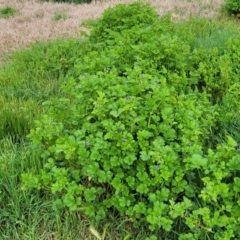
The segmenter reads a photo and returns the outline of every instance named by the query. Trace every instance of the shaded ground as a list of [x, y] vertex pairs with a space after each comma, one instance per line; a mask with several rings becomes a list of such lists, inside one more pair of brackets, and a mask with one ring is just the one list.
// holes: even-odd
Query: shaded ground
[[[13, 17], [6, 19], [0, 17], [0, 63], [11, 52], [17, 48], [28, 46], [31, 42], [48, 40], [57, 37], [75, 37], [79, 36], [80, 24], [83, 20], [100, 17], [104, 10], [109, 7], [119, 3], [130, 3], [135, 1], [133, 0], [106, 0], [96, 1], [90, 4], [75, 5], [75, 4], [58, 3], [40, 2], [36, 0], [0, 0], [0, 8], [7, 6], [18, 9], [18, 13]], [[215, 16], [219, 7], [223, 2], [225, 0], [148, 0], [145, 2], [149, 2], [155, 6], [160, 15], [166, 13], [167, 11], [171, 11], [174, 19], [176, 20], [188, 17], [192, 15], [205, 16], [210, 18]], [[54, 14], [65, 14], [67, 18], [58, 21], [54, 20]]]

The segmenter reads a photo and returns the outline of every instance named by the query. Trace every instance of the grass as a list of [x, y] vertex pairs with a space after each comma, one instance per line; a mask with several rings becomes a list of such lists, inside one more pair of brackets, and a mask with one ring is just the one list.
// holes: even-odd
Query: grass
[[[41, 163], [34, 153], [35, 149], [31, 149], [27, 144], [23, 144], [20, 146], [13, 145], [10, 140], [4, 139], [1, 143], [1, 148], [2, 152], [0, 157], [1, 163], [0, 179], [1, 193], [1, 210], [0, 231], [1, 239], [78, 239], [82, 239], [83, 230], [84, 226], [83, 222], [77, 226], [76, 223], [81, 221], [78, 216], [73, 215], [69, 216], [65, 216], [66, 213], [56, 212], [51, 209], [51, 197], [44, 196], [44, 200], [39, 192], [22, 192], [20, 184], [19, 173], [33, 169], [36, 171]], [[63, 218], [65, 221], [61, 222]]]
[[[89, 229], [90, 222], [79, 214], [72, 214], [66, 211], [55, 211], [51, 208], [54, 197], [44, 195], [44, 198], [38, 191], [24, 192], [21, 190], [20, 173], [32, 170], [37, 172], [41, 167], [42, 163], [40, 162], [38, 154], [36, 154], [36, 150], [26, 143], [19, 146], [13, 144], [11, 140], [6, 138], [0, 142], [1, 151], [0, 160], [0, 205], [1, 209], [0, 218], [0, 233], [1, 239], [6, 240], [11, 239], [18, 240], [39, 239], [37, 240], [58, 239], [67, 239], [71, 240], [78, 239], [96, 239]], [[129, 239], [130, 233], [130, 227], [127, 221], [113, 216], [109, 216], [105, 223], [101, 223], [103, 227], [98, 227], [99, 234], [102, 234], [104, 228], [107, 228], [105, 239]], [[144, 235], [144, 228], [136, 233], [134, 239], [143, 239]]]
[[16, 14], [17, 10], [11, 7], [7, 6], [6, 6], [0, 9], [0, 17], [4, 18], [8, 18], [14, 16]]
[[[43, 164], [40, 160], [39, 151], [29, 144], [26, 136], [33, 124], [34, 120], [40, 117], [42, 113], [47, 111], [41, 103], [54, 96], [61, 96], [60, 84], [73, 72], [75, 58], [80, 60], [84, 53], [85, 40], [76, 38], [68, 38], [63, 40], [57, 39], [47, 42], [41, 42], [31, 45], [29, 49], [21, 49], [14, 53], [8, 62], [0, 67], [0, 90], [1, 94], [0, 103], [0, 120], [1, 126], [9, 126], [0, 130], [0, 222], [0, 233], [1, 239], [39, 239], [65, 239], [73, 240], [78, 239], [95, 239], [97, 235], [93, 229], [89, 230], [91, 221], [78, 214], [72, 214], [66, 211], [53, 211], [51, 206], [55, 196], [46, 196], [37, 191], [27, 192], [21, 191], [20, 173], [31, 171], [38, 171]], [[218, 48], [221, 53], [226, 49], [226, 43], [229, 38], [239, 38], [240, 32], [240, 26], [234, 19], [222, 17], [224, 18], [214, 20], [191, 18], [184, 22], [178, 22], [179, 31], [194, 36], [192, 47]], [[97, 239], [144, 239], [148, 236], [144, 227], [134, 231], [130, 221], [113, 213], [104, 223], [95, 223], [96, 230], [101, 237]], [[236, 119], [232, 127], [227, 126], [232, 134], [239, 136], [239, 123]], [[159, 232], [159, 239], [177, 239], [177, 236], [162, 236]], [[61, 14], [53, 16], [55, 20], [65, 19]], [[95, 16], [100, 14], [105, 7], [101, 8]]]
[[62, 20], [66, 20], [68, 16], [66, 15], [68, 14], [60, 13], [55, 13], [54, 16], [54, 20], [57, 21]]
[[226, 44], [229, 38], [240, 38], [240, 31], [239, 33], [240, 28], [239, 23], [236, 19], [232, 18], [224, 17], [220, 19], [210, 20], [206, 18], [202, 18], [200, 19], [196, 17], [190, 17], [187, 21], [178, 23], [179, 31], [186, 31], [185, 35], [195, 36], [195, 38], [192, 44], [193, 47], [214, 48], [218, 48], [220, 55], [226, 47]]
[[59, 86], [66, 76], [66, 73], [71, 70], [74, 63], [73, 57], [78, 57], [80, 58], [84, 51], [79, 51], [79, 48], [84, 48], [84, 40], [71, 38], [73, 39], [62, 40], [58, 39], [48, 42], [40, 42], [32, 46], [30, 50], [26, 49], [21, 49], [14, 53], [10, 61], [1, 67], [0, 82], [0, 87], [2, 91], [2, 96], [12, 96], [24, 99], [33, 99], [39, 102], [46, 100], [53, 94], [56, 95], [59, 91]]

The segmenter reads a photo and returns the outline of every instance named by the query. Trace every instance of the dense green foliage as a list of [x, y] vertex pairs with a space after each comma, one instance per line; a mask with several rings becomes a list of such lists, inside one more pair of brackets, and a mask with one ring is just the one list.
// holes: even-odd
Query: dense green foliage
[[110, 212], [115, 210], [132, 221], [135, 227], [146, 225], [152, 232], [152, 239], [158, 239], [159, 228], [163, 233], [170, 232], [173, 238], [184, 239], [235, 239], [239, 237], [239, 183], [240, 157], [238, 143], [240, 139], [238, 135], [233, 135], [226, 126], [239, 126], [239, 77], [240, 39], [234, 39], [227, 41], [225, 49], [194, 47], [196, 40], [195, 36], [184, 34], [187, 30], [172, 23], [169, 15], [159, 18], [153, 8], [140, 2], [129, 5], [118, 5], [111, 9], [106, 10], [101, 19], [93, 24], [93, 28], [84, 49], [84, 57], [75, 60], [74, 70], [66, 73], [67, 77], [61, 87], [62, 97], [58, 96], [45, 102], [48, 113], [39, 118], [29, 136], [41, 156], [44, 166], [39, 173], [27, 173], [22, 175], [23, 189], [34, 188], [52, 192], [57, 198], [54, 204], [55, 209], [68, 207], [71, 211], [80, 211], [95, 221], [101, 221]]
[[[239, 211], [238, 196], [240, 124], [239, 113], [239, 24], [231, 19], [213, 20], [194, 18], [172, 24], [169, 14], [160, 19], [149, 5], [134, 4], [117, 6], [104, 12], [103, 18], [91, 22], [92, 32], [86, 40], [76, 39], [55, 40], [48, 43], [36, 43], [26, 50], [21, 50], [14, 54], [8, 62], [0, 68], [0, 210], [0, 239], [93, 239], [87, 227], [92, 223], [104, 239], [137, 239], [161, 239], [237, 239], [239, 219], [237, 215]], [[23, 188], [37, 188], [30, 191], [21, 191], [20, 175], [25, 172]], [[28, 140], [25, 136], [33, 129]], [[54, 211], [50, 208], [54, 200]], [[38, 120], [33, 128], [34, 118]], [[90, 205], [94, 205], [94, 216], [92, 210]]]
[[223, 6], [224, 9], [228, 11], [227, 12], [234, 14], [240, 14], [240, 1], [238, 0], [225, 0], [225, 4]]

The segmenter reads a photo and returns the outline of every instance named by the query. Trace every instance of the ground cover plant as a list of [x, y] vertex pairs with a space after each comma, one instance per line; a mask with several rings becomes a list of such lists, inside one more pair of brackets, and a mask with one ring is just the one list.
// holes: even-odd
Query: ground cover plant
[[223, 5], [223, 9], [225, 9], [228, 13], [232, 14], [236, 14], [239, 18], [240, 14], [240, 2], [237, 0], [225, 0], [225, 4]]
[[7, 6], [6, 6], [0, 9], [0, 17], [4, 18], [8, 18], [14, 16], [16, 14], [17, 10], [11, 7]]
[[[20, 50], [14, 54], [11, 61], [6, 66], [2, 66], [1, 70], [0, 83], [1, 95], [0, 104], [1, 108], [0, 133], [0, 139], [4, 138], [7, 135], [14, 138], [24, 138], [29, 131], [33, 123], [33, 120], [42, 110], [35, 106], [40, 106], [42, 102], [46, 100], [51, 96], [60, 94], [59, 86], [64, 80], [66, 72], [72, 67], [74, 62], [73, 57], [81, 57], [81, 54], [84, 54], [84, 40], [74, 39], [62, 40], [56, 39], [49, 43], [43, 43], [35, 44], [30, 51], [26, 50]], [[82, 47], [82, 53], [78, 52], [78, 47]]]
[[176, 29], [169, 15], [159, 18], [156, 12], [149, 5], [135, 3], [131, 5], [119, 5], [104, 12], [103, 17], [94, 25], [88, 40], [86, 54], [74, 65], [74, 70], [61, 87], [65, 97], [48, 100], [45, 104], [50, 111], [36, 122], [36, 127], [32, 129], [29, 137], [39, 149], [44, 166], [39, 174], [26, 173], [22, 175], [24, 184], [22, 189], [35, 188], [48, 190], [57, 196], [54, 208], [68, 208], [72, 211], [80, 211], [96, 223], [101, 221], [113, 210], [130, 219], [135, 227], [145, 225], [152, 233], [151, 239], [157, 239], [169, 232], [173, 238], [184, 239], [226, 239], [237, 238], [240, 233], [238, 227], [238, 180], [240, 159], [238, 144], [222, 126], [223, 121], [231, 124], [231, 120], [239, 110], [238, 101], [238, 67], [232, 67], [238, 55], [234, 52], [240, 44], [239, 39], [230, 39], [226, 46], [226, 50], [222, 52], [215, 48], [193, 48], [194, 37], [187, 37]]
[[[169, 14], [161, 17], [148, 5], [136, 3], [131, 5], [121, 5], [106, 11], [100, 20], [85, 23], [92, 28], [91, 34], [84, 40], [70, 39], [64, 41], [58, 40], [48, 43], [33, 45], [30, 50], [20, 51], [14, 54], [12, 61], [1, 68], [0, 75], [3, 110], [9, 112], [9, 118], [1, 119], [7, 127], [1, 128], [1, 209], [1, 235], [8, 240], [10, 235], [13, 239], [92, 239], [88, 232], [88, 225], [93, 224], [103, 238], [110, 239], [238, 239], [239, 209], [238, 201], [239, 155], [239, 85], [238, 81], [239, 67], [239, 34], [234, 29], [235, 23], [229, 24], [194, 18], [184, 22], [173, 23]], [[27, 129], [21, 129], [21, 122], [26, 122]], [[92, 226], [91, 232], [98, 236]], [[19, 178], [22, 173], [23, 186]]]

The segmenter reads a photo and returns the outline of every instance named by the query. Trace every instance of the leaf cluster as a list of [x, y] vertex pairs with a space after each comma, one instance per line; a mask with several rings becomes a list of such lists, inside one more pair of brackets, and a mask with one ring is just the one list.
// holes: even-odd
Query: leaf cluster
[[49, 109], [48, 114], [43, 116], [37, 121], [29, 136], [30, 140], [37, 146], [45, 164], [39, 174], [27, 173], [22, 175], [23, 189], [36, 188], [52, 192], [57, 198], [53, 208], [68, 208], [73, 211], [81, 211], [96, 222], [105, 218], [109, 211], [117, 210], [120, 215], [129, 217], [136, 228], [145, 223], [153, 233], [159, 229], [178, 235], [180, 239], [229, 239], [239, 237], [239, 183], [240, 157], [238, 143], [223, 126], [223, 122], [228, 126], [239, 111], [239, 40], [229, 40], [226, 51], [220, 54], [217, 49], [192, 48], [193, 38], [184, 36], [171, 21], [170, 14], [160, 18], [150, 5], [137, 2], [129, 5], [118, 5], [111, 9], [106, 10], [102, 17], [95, 23], [86, 43], [83, 57], [75, 61], [74, 69], [62, 85], [63, 95], [44, 103]]
[[223, 9], [225, 9], [228, 13], [232, 14], [236, 14], [239, 15], [240, 13], [240, 1], [238, 0], [225, 0], [225, 3], [223, 5]]

